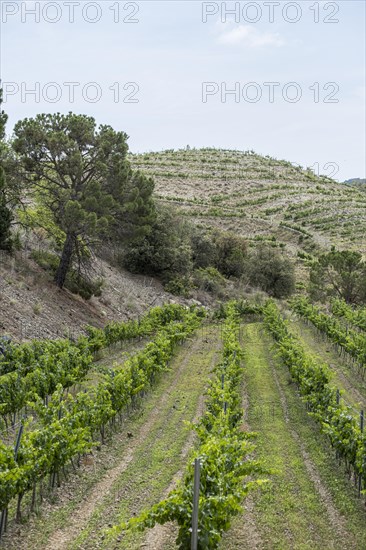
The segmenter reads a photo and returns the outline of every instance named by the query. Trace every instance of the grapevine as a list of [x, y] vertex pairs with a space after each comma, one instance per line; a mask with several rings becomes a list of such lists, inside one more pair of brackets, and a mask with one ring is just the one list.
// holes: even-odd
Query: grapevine
[[[1, 442], [0, 449], [0, 510], [6, 509], [13, 498], [18, 497], [18, 506], [25, 492], [35, 488], [36, 484], [49, 474], [52, 480], [59, 479], [60, 470], [75, 458], [92, 449], [96, 435], [100, 434], [103, 441], [105, 425], [113, 420], [119, 412], [150, 387], [158, 373], [166, 370], [177, 344], [198, 328], [203, 314], [202, 310], [188, 310], [181, 307], [174, 312], [165, 309], [165, 326], [159, 331], [154, 340], [147, 345], [145, 349], [127, 361], [122, 369], [112, 372], [101, 382], [87, 393], [81, 392], [74, 397], [69, 394], [65, 397], [63, 388], [60, 383], [46, 407], [40, 397], [36, 395], [32, 406], [37, 413], [38, 424], [36, 429], [30, 429], [30, 418], [26, 423], [17, 459], [12, 458], [12, 449]], [[175, 320], [179, 311], [180, 321]]]
[[314, 358], [306, 353], [294, 335], [290, 333], [286, 322], [282, 317], [275, 303], [269, 300], [264, 310], [264, 325], [275, 340], [280, 358], [288, 368], [293, 379], [297, 385], [301, 396], [307, 404], [309, 412], [320, 424], [322, 430], [329, 438], [331, 445], [336, 449], [338, 456], [344, 459], [349, 472], [353, 469], [356, 475], [360, 476], [363, 486], [366, 487], [366, 466], [365, 461], [366, 439], [351, 408], [347, 406], [337, 398], [337, 391], [331, 384], [331, 378], [332, 374], [330, 368], [325, 364], [318, 363]]
[[[195, 428], [199, 438], [199, 447], [192, 457], [200, 459], [201, 467], [198, 527], [198, 549], [217, 549], [223, 532], [229, 530], [231, 517], [242, 510], [242, 501], [249, 491], [262, 484], [264, 480], [256, 480], [248, 481], [248, 476], [264, 472], [259, 463], [247, 457], [255, 450], [251, 440], [253, 434], [241, 432], [239, 428], [243, 413], [241, 406], [240, 388], [243, 374], [241, 363], [243, 355], [239, 340], [239, 317], [235, 304], [231, 303], [225, 308], [227, 317], [223, 333], [224, 348], [221, 362], [214, 368], [214, 377], [210, 380], [206, 404], [206, 411], [201, 420]], [[179, 526], [179, 534], [176, 542], [180, 549], [190, 549], [191, 539], [190, 529], [192, 512], [194, 466], [190, 461], [181, 484], [169, 494], [167, 498], [128, 522], [117, 525], [108, 532], [113, 536], [128, 528], [141, 530], [152, 527], [157, 523], [164, 523], [175, 520]]]
[[151, 334], [155, 330], [174, 320], [182, 319], [184, 308], [175, 304], [152, 308], [139, 322], [135, 320], [124, 323], [111, 322], [103, 329], [98, 329], [90, 326], [86, 327], [87, 337], [82, 337], [75, 343], [68, 340], [42, 341], [35, 341], [17, 346], [11, 346], [7, 354], [0, 361], [0, 370], [3, 374], [0, 378], [0, 412], [7, 426], [9, 417], [11, 424], [15, 423], [15, 414], [25, 407], [26, 403], [36, 396], [40, 397], [44, 400], [55, 391], [59, 383], [65, 390], [77, 382], [83, 380], [93, 365], [93, 353], [101, 349], [122, 341]]
[[331, 302], [331, 310], [333, 315], [340, 318], [345, 320], [348, 323], [361, 330], [366, 332], [366, 307], [354, 309], [348, 304], [344, 300], [338, 299], [333, 299]]
[[352, 358], [353, 361], [357, 363], [363, 372], [366, 367], [366, 335], [351, 329], [346, 330], [343, 326], [337, 319], [322, 312], [317, 307], [313, 305], [304, 297], [299, 297], [291, 301], [291, 306], [294, 311], [312, 323], [318, 330], [326, 335], [335, 345], [339, 351], [341, 350]]

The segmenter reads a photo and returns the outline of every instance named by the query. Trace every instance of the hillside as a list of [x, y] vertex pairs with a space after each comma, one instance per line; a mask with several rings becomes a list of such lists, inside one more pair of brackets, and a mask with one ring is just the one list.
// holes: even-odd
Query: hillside
[[[0, 544], [9, 550], [82, 549], [168, 550], [195, 547], [192, 517], [192, 490], [196, 467], [200, 470], [197, 528], [199, 547], [226, 550], [317, 548], [366, 548], [365, 509], [366, 479], [364, 413], [366, 402], [366, 337], [363, 313], [340, 301], [317, 307], [302, 295], [291, 301], [268, 300], [258, 281], [263, 265], [241, 239], [218, 235], [229, 241], [241, 241], [245, 257], [254, 257], [256, 278], [245, 281], [247, 262], [241, 275], [219, 274], [229, 292], [221, 294], [194, 285], [184, 299], [164, 291], [163, 279], [133, 274], [122, 268], [125, 240], [119, 248], [105, 243], [93, 248], [90, 277], [103, 280], [102, 293], [87, 300], [57, 287], [47, 263], [38, 261], [51, 255], [48, 234], [36, 226], [21, 234], [22, 250], [0, 254], [0, 334], [6, 332], [18, 341], [37, 339], [22, 346], [6, 347], [0, 361], [0, 486]], [[307, 252], [327, 251], [331, 245], [365, 251], [365, 195], [359, 190], [277, 160], [248, 153], [208, 149], [131, 155], [133, 166], [155, 177], [155, 200], [177, 206], [180, 213], [195, 224], [241, 234], [253, 246], [266, 241], [282, 251], [273, 253], [283, 263], [296, 264], [297, 284], [310, 272]], [[174, 214], [163, 219], [169, 239], [158, 242], [169, 250], [173, 219], [189, 237], [191, 229]], [[88, 331], [88, 337], [75, 341], [87, 323], [103, 329]], [[221, 308], [186, 308], [176, 304], [214, 306], [220, 300]], [[280, 279], [281, 263], [272, 268], [275, 278]], [[67, 338], [59, 342], [36, 341], [59, 336]], [[106, 322], [139, 319], [139, 321], [110, 325]], [[239, 300], [227, 302], [234, 292]], [[180, 247], [172, 238], [174, 252]]]
[[275, 239], [285, 244], [288, 251], [294, 254], [300, 249], [310, 250], [317, 245], [323, 248], [335, 245], [341, 249], [355, 249], [366, 253], [366, 196], [362, 190], [340, 184], [329, 178], [314, 175], [313, 171], [294, 166], [289, 162], [258, 155], [253, 152], [246, 152], [206, 148], [131, 155], [132, 164], [154, 177], [156, 183], [155, 192], [160, 201], [167, 201], [180, 207], [181, 213], [191, 218], [195, 223], [218, 227], [238, 233], [251, 240]]
[[354, 178], [344, 181], [344, 185], [345, 184], [352, 186], [359, 187], [364, 190], [366, 189], [366, 179], [364, 178]]
[[[315, 176], [312, 172], [293, 166], [288, 162], [260, 156], [250, 152], [209, 149], [195, 149], [131, 155], [131, 164], [155, 178], [155, 198], [161, 202], [174, 205], [195, 224], [232, 231], [245, 237], [254, 245], [263, 240], [282, 247], [294, 258], [301, 249], [310, 252], [317, 248], [328, 248], [333, 244], [340, 248], [349, 248], [366, 252], [366, 196], [361, 189], [336, 183], [328, 178]], [[30, 259], [30, 251], [39, 246], [38, 241], [24, 243], [26, 250], [16, 253], [12, 260], [2, 253], [0, 260], [0, 304], [2, 310], [0, 332], [8, 334], [17, 339], [24, 339], [62, 336], [66, 334], [78, 334], [87, 323], [102, 327], [108, 319], [123, 320], [140, 315], [151, 304], [157, 305], [177, 298], [164, 291], [160, 282], [153, 278], [133, 275], [116, 267], [107, 250], [97, 259], [95, 275], [104, 279], [103, 295], [87, 302], [65, 290], [59, 291], [48, 274]], [[300, 281], [308, 271], [298, 257], [297, 270]]]
[[57, 288], [49, 274], [39, 267], [29, 256], [29, 250], [16, 253], [13, 259], [0, 253], [0, 335], [6, 334], [18, 341], [39, 338], [76, 337], [83, 332], [83, 328], [88, 324], [101, 328], [109, 320], [124, 321], [132, 318], [136, 318], [153, 305], [159, 305], [172, 299], [177, 300], [166, 292], [158, 281], [149, 277], [133, 275], [116, 267], [106, 260], [98, 259], [96, 267], [96, 274], [104, 279], [102, 297], [94, 297], [87, 301], [65, 289], [61, 290]]

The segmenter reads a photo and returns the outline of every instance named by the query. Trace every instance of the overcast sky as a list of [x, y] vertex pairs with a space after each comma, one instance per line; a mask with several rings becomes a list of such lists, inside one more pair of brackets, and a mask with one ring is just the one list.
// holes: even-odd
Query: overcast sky
[[105, 123], [128, 133], [130, 149], [134, 152], [153, 151], [170, 148], [211, 146], [253, 151], [296, 162], [341, 180], [365, 176], [365, 1], [231, 2], [169, 1], [119, 2], [115, 1], [1, 1], [1, 74], [5, 95], [5, 110], [9, 113], [8, 134], [17, 120], [44, 112], [78, 112], [94, 116], [98, 123]]

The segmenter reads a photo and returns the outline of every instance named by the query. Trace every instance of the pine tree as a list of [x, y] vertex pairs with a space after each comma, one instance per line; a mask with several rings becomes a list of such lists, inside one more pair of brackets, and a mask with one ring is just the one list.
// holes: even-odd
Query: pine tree
[[1, 165], [0, 168], [0, 249], [10, 252], [12, 251], [12, 241], [11, 236], [10, 227], [12, 220], [12, 215], [11, 211], [7, 208], [6, 204], [5, 187], [5, 173]]
[[309, 287], [311, 295], [315, 299], [325, 299], [329, 296], [335, 296], [344, 300], [350, 304], [356, 304], [363, 301], [366, 296], [366, 287], [365, 283], [366, 275], [366, 262], [363, 261], [362, 254], [356, 251], [345, 250], [339, 251], [333, 248], [330, 252], [319, 256], [317, 260], [313, 263], [310, 273], [310, 283]]
[[127, 159], [128, 148], [127, 143], [128, 136], [123, 132], [116, 132], [110, 126], [102, 125], [97, 127], [94, 118], [84, 115], [78, 115], [71, 113], [64, 115], [58, 113], [37, 115], [34, 119], [25, 119], [17, 123], [14, 130], [15, 138], [12, 145], [18, 155], [23, 171], [23, 179], [27, 182], [28, 190], [36, 195], [43, 208], [47, 208], [51, 215], [53, 222], [63, 235], [62, 250], [59, 265], [55, 275], [55, 283], [62, 289], [75, 257], [80, 257], [80, 252], [88, 253], [96, 243], [107, 239], [111, 235], [122, 238], [124, 232], [131, 234], [138, 228], [139, 232], [149, 220], [154, 209], [152, 200], [153, 182], [140, 173], [133, 172]]
[[3, 152], [4, 146], [3, 142], [5, 135], [5, 127], [7, 119], [7, 116], [3, 110], [1, 110], [2, 98], [2, 89], [0, 89], [0, 164], [0, 236], [0, 250], [4, 250], [10, 252], [12, 251], [12, 243], [10, 227], [13, 217], [11, 212], [7, 206], [6, 193], [6, 183], [5, 172], [3, 166]]

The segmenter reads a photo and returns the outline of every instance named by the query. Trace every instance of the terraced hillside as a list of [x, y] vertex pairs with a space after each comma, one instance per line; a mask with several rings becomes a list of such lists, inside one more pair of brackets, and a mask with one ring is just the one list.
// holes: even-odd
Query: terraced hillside
[[132, 155], [131, 159], [135, 168], [140, 168], [154, 177], [156, 184], [156, 196], [162, 201], [168, 201], [179, 206], [183, 214], [189, 216], [194, 222], [237, 232], [251, 240], [271, 240], [275, 237], [278, 243], [284, 243], [289, 252], [296, 253], [300, 247], [310, 251], [312, 246], [329, 247], [333, 244], [342, 249], [355, 249], [366, 253], [366, 196], [364, 190], [340, 184], [325, 176], [316, 176], [313, 171], [268, 156], [263, 157], [251, 151], [246, 152], [205, 148], [188, 150], [169, 150], [161, 152]]

